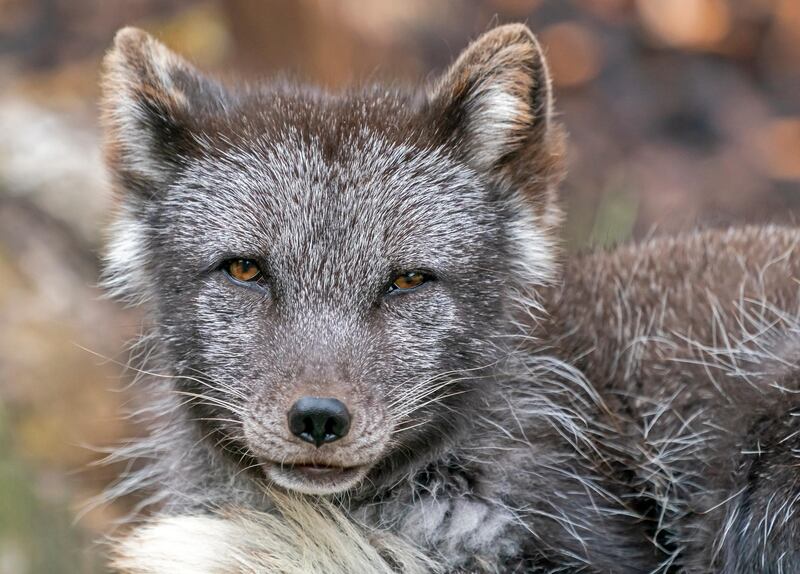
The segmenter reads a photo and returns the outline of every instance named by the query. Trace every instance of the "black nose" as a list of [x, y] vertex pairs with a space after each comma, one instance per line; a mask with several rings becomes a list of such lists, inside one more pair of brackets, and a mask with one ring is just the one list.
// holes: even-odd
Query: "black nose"
[[318, 447], [325, 443], [333, 442], [345, 436], [348, 432], [350, 425], [350, 415], [345, 405], [339, 400], [332, 398], [302, 397], [292, 406], [288, 414], [288, 422], [290, 431], [297, 437]]

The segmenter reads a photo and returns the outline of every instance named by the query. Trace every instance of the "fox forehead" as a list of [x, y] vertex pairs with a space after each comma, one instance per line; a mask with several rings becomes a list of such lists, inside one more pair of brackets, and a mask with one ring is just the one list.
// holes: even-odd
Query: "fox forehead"
[[329, 259], [338, 254], [351, 264], [373, 257], [391, 258], [394, 265], [403, 266], [426, 263], [444, 267], [457, 253], [459, 264], [469, 264], [473, 244], [492, 231], [497, 214], [475, 172], [448, 156], [446, 150], [409, 143], [394, 143], [362, 126], [342, 142], [342, 148], [331, 155], [317, 138], [304, 137], [292, 130], [228, 144], [225, 148], [209, 143], [208, 153], [194, 162], [166, 196], [161, 212], [166, 219], [158, 227], [184, 247], [188, 241], [194, 254], [211, 259], [226, 255], [269, 255], [277, 266], [283, 256], [293, 264], [323, 251]]

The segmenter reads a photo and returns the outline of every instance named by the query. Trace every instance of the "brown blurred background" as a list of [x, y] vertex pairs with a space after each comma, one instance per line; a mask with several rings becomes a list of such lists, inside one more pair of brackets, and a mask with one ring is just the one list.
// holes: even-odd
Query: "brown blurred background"
[[126, 512], [126, 501], [87, 512], [73, 525], [82, 506], [122, 469], [89, 465], [103, 455], [91, 446], [108, 445], [138, 432], [118, 416], [129, 396], [124, 389], [130, 378], [118, 364], [127, 360], [124, 343], [139, 331], [140, 315], [100, 299], [96, 283], [103, 226], [111, 200], [100, 158], [96, 108], [98, 64], [117, 27], [131, 23], [146, 29], [206, 69], [248, 77], [289, 69], [300, 77], [335, 88], [357, 79], [391, 78], [417, 82], [444, 68], [471, 39], [497, 22], [525, 21], [538, 33], [549, 54], [561, 114], [571, 133], [570, 173], [563, 192], [569, 217], [564, 235], [570, 248], [611, 243], [645, 234], [733, 222], [792, 221], [800, 209], [800, 0], [239, 0], [198, 2], [187, 0], [0, 0], [0, 574], [103, 572], [101, 547], [93, 542]]

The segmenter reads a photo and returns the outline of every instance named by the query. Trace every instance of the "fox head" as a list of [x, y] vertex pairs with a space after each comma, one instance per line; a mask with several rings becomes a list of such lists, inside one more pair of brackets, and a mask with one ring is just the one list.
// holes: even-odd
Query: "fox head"
[[529, 290], [550, 281], [555, 270], [556, 187], [561, 177], [563, 134], [553, 118], [550, 80], [540, 46], [525, 25], [494, 28], [475, 41], [439, 79], [423, 89], [406, 91], [374, 87], [333, 94], [284, 82], [233, 90], [205, 75], [141, 30], [123, 28], [106, 58], [103, 85], [106, 158], [120, 198], [106, 263], [107, 286], [114, 294], [147, 304], [175, 388], [214, 447], [281, 487], [308, 493], [331, 493], [354, 489], [369, 474], [373, 484], [413, 460], [423, 461], [470, 431], [469, 407], [491, 388], [492, 367], [508, 352], [512, 303]]

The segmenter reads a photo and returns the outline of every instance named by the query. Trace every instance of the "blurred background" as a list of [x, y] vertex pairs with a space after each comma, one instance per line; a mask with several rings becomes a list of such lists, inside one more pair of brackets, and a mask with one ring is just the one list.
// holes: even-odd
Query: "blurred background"
[[568, 218], [564, 236], [570, 250], [649, 234], [733, 222], [794, 221], [800, 210], [800, 0], [258, 0], [198, 1], [182, 0], [0, 0], [0, 574], [104, 572], [101, 546], [95, 541], [128, 511], [128, 501], [78, 513], [122, 468], [91, 465], [103, 455], [97, 448], [138, 434], [119, 414], [131, 395], [124, 389], [131, 377], [119, 365], [127, 360], [124, 344], [140, 330], [140, 313], [102, 300], [96, 284], [105, 221], [112, 201], [101, 162], [96, 106], [99, 62], [117, 27], [132, 24], [145, 28], [204, 68], [249, 78], [288, 69], [304, 79], [335, 88], [357, 79], [393, 78], [416, 83], [443, 69], [471, 39], [498, 22], [527, 21], [547, 48], [558, 97], [558, 108], [571, 134], [570, 169], [563, 196]]

